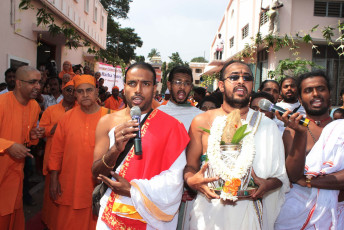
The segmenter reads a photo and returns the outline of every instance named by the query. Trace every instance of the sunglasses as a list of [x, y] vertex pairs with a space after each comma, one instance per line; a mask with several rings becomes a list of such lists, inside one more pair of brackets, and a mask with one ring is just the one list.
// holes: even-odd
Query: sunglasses
[[243, 76], [237, 75], [230, 75], [230, 76], [225, 79], [225, 80], [229, 80], [233, 82], [236, 81], [238, 81], [241, 76], [245, 82], [248, 82], [253, 81], [253, 76], [251, 75], [241, 75]]

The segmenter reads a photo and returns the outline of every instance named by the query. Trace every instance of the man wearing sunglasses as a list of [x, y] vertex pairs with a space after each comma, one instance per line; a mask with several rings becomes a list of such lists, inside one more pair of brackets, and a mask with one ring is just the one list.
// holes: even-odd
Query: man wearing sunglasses
[[22, 197], [24, 172], [23, 171], [25, 157], [33, 157], [28, 146], [34, 145], [38, 143], [38, 139], [42, 137], [44, 133], [44, 128], [36, 128], [40, 110], [38, 103], [34, 100], [39, 93], [41, 86], [39, 83], [41, 76], [40, 72], [35, 68], [28, 66], [22, 66], [16, 71], [15, 78], [15, 87], [13, 91], [0, 95], [0, 205], [0, 229], [24, 229], [25, 222], [24, 218]]
[[[167, 84], [168, 89], [171, 93], [171, 97], [166, 105], [161, 105], [158, 109], [168, 114], [183, 123], [184, 127], [188, 131], [191, 123], [194, 117], [199, 114], [203, 112], [197, 108], [191, 105], [187, 100], [191, 91], [193, 87], [193, 82], [192, 71], [189, 67], [183, 66], [176, 66], [170, 72]], [[190, 214], [195, 195], [196, 194], [189, 189], [185, 189], [183, 196], [180, 210], [178, 220], [178, 225], [177, 229], [189, 229], [189, 218], [184, 218]]]
[[[187, 157], [187, 164], [184, 170], [184, 179], [190, 188], [198, 192], [193, 208], [190, 214], [190, 229], [205, 229], [209, 226], [215, 226], [219, 229], [272, 229], [279, 210], [283, 202], [284, 194], [287, 190], [289, 183], [285, 168], [283, 143], [276, 124], [270, 119], [264, 116], [260, 112], [249, 109], [248, 104], [253, 85], [252, 73], [247, 64], [237, 61], [232, 61], [225, 64], [220, 73], [219, 88], [223, 95], [223, 103], [221, 108], [208, 111], [197, 116], [193, 120], [189, 131], [190, 141], [186, 151]], [[246, 156], [251, 156], [252, 161], [246, 165], [249, 170], [242, 171], [240, 182], [245, 177], [252, 178], [258, 189], [244, 199], [240, 198], [234, 202], [229, 200], [220, 200], [220, 196], [208, 187], [208, 183], [216, 181], [220, 178], [204, 176], [208, 168], [208, 154], [215, 148], [220, 152], [220, 140], [216, 139], [216, 133], [223, 134], [223, 130], [217, 131], [218, 122], [214, 122], [222, 119], [234, 110], [240, 113], [241, 120], [248, 124], [248, 128], [251, 132], [250, 141], [246, 140], [242, 146], [242, 150], [238, 155], [245, 154], [241, 159], [247, 160]], [[209, 161], [217, 165], [223, 160], [218, 157], [216, 161]], [[225, 173], [232, 169], [228, 168], [221, 168]], [[212, 126], [216, 127], [209, 133], [203, 130], [210, 130]], [[233, 167], [237, 168], [238, 158]], [[201, 160], [205, 162], [201, 168]], [[250, 151], [247, 146], [251, 146]], [[205, 157], [201, 156], [206, 153]]]

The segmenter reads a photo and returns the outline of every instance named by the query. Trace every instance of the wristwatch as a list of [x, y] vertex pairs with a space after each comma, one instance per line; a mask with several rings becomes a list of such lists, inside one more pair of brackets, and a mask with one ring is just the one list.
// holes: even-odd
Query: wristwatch
[[311, 188], [311, 181], [313, 177], [313, 176], [308, 175], [307, 177], [306, 175], [306, 186], [309, 188]]

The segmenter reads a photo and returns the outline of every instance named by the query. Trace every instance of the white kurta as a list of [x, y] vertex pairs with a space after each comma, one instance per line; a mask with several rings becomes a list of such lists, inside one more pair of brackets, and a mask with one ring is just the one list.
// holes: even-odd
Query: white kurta
[[[294, 183], [293, 187], [286, 196], [286, 201], [282, 208], [279, 216], [276, 222], [275, 229], [300, 229], [304, 226], [304, 229], [342, 229], [343, 223], [338, 221], [344, 221], [343, 203], [338, 206], [338, 198], [339, 190], [334, 190], [313, 188], [303, 187]], [[330, 123], [324, 128], [319, 139], [314, 146], [306, 158], [305, 174], [318, 176], [340, 171], [344, 169], [344, 120], [338, 120]]]
[[[168, 102], [168, 103], [157, 108], [160, 110], [175, 118], [184, 124], [185, 129], [188, 131], [192, 121], [195, 116], [204, 112], [204, 111], [201, 110], [189, 104], [174, 104], [173, 102], [169, 101]], [[178, 229], [183, 229], [187, 230], [189, 229], [189, 225], [190, 213], [191, 212], [194, 201], [195, 200], [191, 200], [181, 204], [180, 213], [179, 211]]]
[[192, 121], [195, 116], [204, 112], [204, 111], [201, 110], [195, 107], [188, 104], [177, 105], [170, 101], [165, 105], [162, 105], [157, 108], [158, 109], [162, 111], [175, 118], [184, 124], [185, 129], [188, 131]]
[[[129, 205], [134, 206], [137, 211], [147, 223], [147, 229], [176, 229], [178, 216], [176, 214], [179, 207], [183, 189], [183, 170], [186, 164], [185, 150], [184, 150], [168, 170], [161, 172], [159, 175], [155, 176], [149, 180], [145, 179], [133, 180], [130, 182], [135, 182], [139, 187], [142, 193], [162, 211], [168, 215], [174, 215], [172, 222], [166, 222], [156, 219], [145, 206], [139, 191], [133, 186], [131, 188], [131, 197], [119, 196], [119, 202]], [[96, 228], [98, 230], [110, 229], [101, 219], [103, 213], [112, 190], [109, 187], [100, 201], [100, 205], [101, 205]], [[114, 134], [115, 127], [109, 132], [110, 144], [110, 148], [113, 146], [115, 141]], [[122, 164], [117, 168], [116, 173], [119, 173]], [[112, 180], [116, 181], [113, 177]], [[126, 160], [124, 159], [122, 163]]]
[[[285, 164], [284, 149], [282, 139], [276, 124], [269, 118], [262, 116], [260, 124], [254, 137], [256, 153], [253, 163], [253, 168], [257, 176], [265, 179], [274, 177], [278, 179], [283, 183], [282, 187], [265, 194], [262, 200], [263, 206], [262, 229], [273, 229], [274, 223], [278, 215], [280, 209], [284, 201], [284, 195], [289, 189], [289, 181], [286, 173]], [[234, 230], [260, 229], [260, 225], [253, 200], [239, 200], [232, 204], [224, 204], [218, 199], [209, 200], [203, 195], [199, 193], [194, 204], [194, 208], [191, 213], [190, 229], [208, 229], [210, 225], [212, 229], [236, 229]], [[254, 111], [250, 109], [246, 120], [249, 121]]]

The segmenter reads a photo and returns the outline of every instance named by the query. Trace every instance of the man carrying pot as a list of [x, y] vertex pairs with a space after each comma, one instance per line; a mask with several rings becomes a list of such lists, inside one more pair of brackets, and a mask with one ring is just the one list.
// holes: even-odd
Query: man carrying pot
[[[223, 104], [221, 108], [208, 111], [197, 116], [193, 120], [189, 131], [190, 141], [187, 150], [187, 164], [184, 171], [184, 179], [190, 188], [199, 191], [190, 216], [190, 229], [206, 229], [206, 226], [215, 226], [219, 229], [273, 229], [274, 223], [284, 199], [285, 192], [289, 189], [289, 185], [285, 167], [283, 143], [277, 127], [274, 122], [260, 113], [249, 109], [248, 104], [253, 85], [252, 73], [247, 64], [236, 61], [232, 61], [225, 64], [220, 74], [219, 88], [223, 94]], [[247, 123], [247, 131], [251, 132], [238, 144], [243, 143], [238, 158], [232, 168], [220, 167], [221, 163], [219, 156], [221, 135], [226, 131], [221, 125], [221, 119], [225, 121], [227, 115], [236, 110], [242, 123]], [[243, 182], [242, 178], [250, 178], [251, 176], [258, 189], [244, 198], [239, 196], [226, 186], [237, 186]], [[221, 178], [227, 181], [217, 194], [209, 186], [211, 182], [217, 181]], [[213, 177], [206, 177], [205, 173], [210, 165], [216, 169]], [[205, 162], [201, 168], [200, 164], [201, 159]], [[210, 135], [205, 130], [210, 128]], [[234, 176], [241, 175], [241, 177]]]

